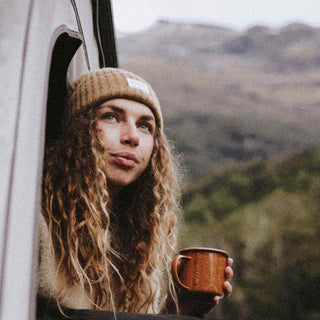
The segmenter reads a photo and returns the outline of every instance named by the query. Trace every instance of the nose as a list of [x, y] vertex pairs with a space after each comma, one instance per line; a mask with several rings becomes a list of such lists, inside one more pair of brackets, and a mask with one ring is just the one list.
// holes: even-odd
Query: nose
[[137, 147], [139, 145], [140, 141], [139, 135], [136, 126], [133, 124], [127, 124], [123, 129], [121, 135], [120, 142], [123, 144], [129, 145], [133, 147]]

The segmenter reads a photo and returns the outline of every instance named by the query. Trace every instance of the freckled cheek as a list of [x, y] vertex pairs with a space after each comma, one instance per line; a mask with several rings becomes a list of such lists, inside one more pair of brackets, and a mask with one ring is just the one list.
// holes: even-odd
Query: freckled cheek
[[104, 130], [102, 129], [100, 133], [101, 134], [100, 136], [104, 145], [107, 149], [110, 148], [115, 147], [116, 142], [120, 140], [119, 139], [117, 132], [114, 130], [110, 130], [104, 129]]

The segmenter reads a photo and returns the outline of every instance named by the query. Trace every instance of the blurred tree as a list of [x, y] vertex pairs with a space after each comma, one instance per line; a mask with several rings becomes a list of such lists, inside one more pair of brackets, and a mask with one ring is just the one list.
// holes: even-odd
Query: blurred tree
[[207, 204], [207, 200], [201, 195], [199, 194], [195, 194], [188, 206], [184, 211], [184, 215], [186, 222], [203, 224], [207, 222], [208, 222], [209, 213], [209, 209]]
[[[232, 175], [229, 182], [230, 184], [230, 190], [233, 197], [239, 201], [239, 203], [246, 203], [252, 200], [252, 182], [248, 176], [241, 172], [239, 172]], [[233, 209], [237, 208], [235, 206]]]
[[280, 161], [259, 161], [245, 166], [222, 171], [207, 177], [196, 184], [195, 193], [190, 189], [188, 197], [193, 200], [187, 202], [185, 208], [187, 231], [184, 235], [183, 246], [204, 245], [226, 249], [234, 259], [234, 291], [231, 298], [223, 301], [211, 315], [213, 318], [226, 320], [255, 319], [267, 320], [284, 319], [311, 320], [320, 319], [320, 162], [320, 152], [310, 150]]
[[225, 215], [231, 212], [240, 206], [238, 201], [232, 194], [228, 188], [225, 188], [218, 191], [215, 191], [211, 196], [209, 200], [209, 207], [215, 219], [219, 220], [226, 217], [225, 216]]

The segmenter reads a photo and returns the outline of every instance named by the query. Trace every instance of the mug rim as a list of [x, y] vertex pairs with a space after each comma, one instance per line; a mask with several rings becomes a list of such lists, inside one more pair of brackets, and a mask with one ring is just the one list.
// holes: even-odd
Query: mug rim
[[213, 252], [224, 255], [225, 256], [228, 258], [229, 258], [229, 254], [225, 251], [220, 249], [213, 248], [201, 247], [188, 247], [190, 248], [186, 248], [179, 250], [179, 253], [182, 254], [187, 253], [189, 251], [202, 251]]

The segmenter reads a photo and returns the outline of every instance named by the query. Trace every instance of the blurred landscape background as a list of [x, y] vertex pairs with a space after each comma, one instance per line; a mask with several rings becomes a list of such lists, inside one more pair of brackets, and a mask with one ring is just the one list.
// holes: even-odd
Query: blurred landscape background
[[130, 70], [142, 76], [153, 85], [162, 106], [166, 133], [184, 160], [185, 171], [183, 205], [184, 214], [179, 247], [204, 246], [226, 249], [234, 259], [233, 297], [222, 301], [210, 316], [216, 319], [320, 319], [320, 114], [320, 29], [299, 23], [292, 23], [279, 28], [271, 28], [258, 25], [241, 31], [220, 26], [201, 24], [177, 23], [161, 20], [146, 30], [136, 33], [118, 36], [117, 47], [120, 67]]

